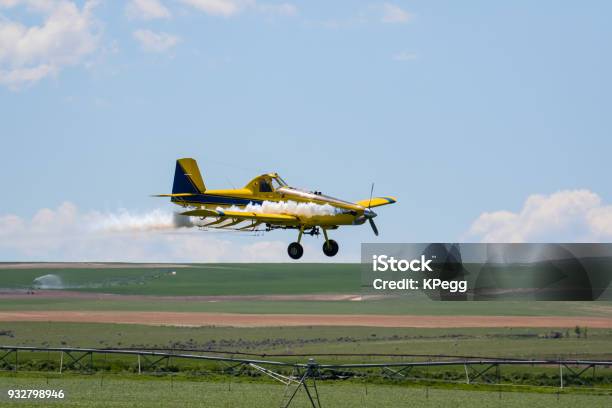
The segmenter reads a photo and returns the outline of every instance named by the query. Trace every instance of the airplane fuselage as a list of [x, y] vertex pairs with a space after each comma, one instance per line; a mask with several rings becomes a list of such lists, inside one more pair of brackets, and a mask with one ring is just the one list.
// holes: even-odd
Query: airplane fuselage
[[334, 214], [302, 216], [300, 218], [301, 223], [306, 226], [322, 226], [355, 225], [363, 224], [366, 220], [364, 213], [369, 212], [373, 214], [371, 210], [357, 204], [335, 198], [318, 193], [287, 187], [281, 187], [271, 192], [254, 192], [248, 188], [234, 189], [206, 190], [204, 193], [187, 197], [173, 197], [172, 201], [176, 204], [185, 207], [193, 207], [207, 209], [230, 208], [234, 207], [242, 209], [250, 205], [261, 205], [265, 202], [281, 202], [312, 203], [318, 205], [329, 205], [335, 208]]

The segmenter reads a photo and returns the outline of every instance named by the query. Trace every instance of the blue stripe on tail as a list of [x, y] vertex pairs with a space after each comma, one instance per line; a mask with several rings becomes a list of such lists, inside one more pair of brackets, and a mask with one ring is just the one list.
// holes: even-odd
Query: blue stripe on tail
[[196, 194], [200, 193], [194, 184], [186, 174], [185, 175], [186, 171], [182, 167], [177, 160], [175, 169], [174, 180], [172, 190], [173, 194], [187, 193]]

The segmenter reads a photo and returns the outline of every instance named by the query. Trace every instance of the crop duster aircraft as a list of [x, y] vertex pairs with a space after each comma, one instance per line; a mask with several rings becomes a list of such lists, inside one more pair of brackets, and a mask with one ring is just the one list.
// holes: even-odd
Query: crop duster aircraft
[[331, 257], [337, 254], [339, 247], [337, 242], [328, 238], [328, 230], [333, 230], [344, 225], [360, 225], [368, 221], [374, 233], [378, 236], [378, 230], [373, 220], [377, 215], [372, 208], [395, 203], [396, 199], [392, 197], [372, 197], [373, 185], [369, 199], [353, 202], [346, 201], [327, 196], [318, 191], [309, 191], [291, 187], [276, 173], [264, 174], [254, 178], [244, 187], [240, 189], [207, 190], [195, 160], [191, 158], [177, 159], [172, 194], [161, 194], [156, 197], [171, 197], [171, 202], [190, 210], [179, 213], [184, 216], [199, 217], [206, 222], [202, 227], [209, 228], [230, 229], [242, 231], [258, 231], [264, 226], [266, 231], [277, 229], [295, 229], [299, 231], [297, 241], [288, 245], [288, 253], [291, 258], [298, 259], [303, 255], [303, 248], [300, 242], [303, 234], [319, 235], [321, 229], [325, 238], [323, 249], [324, 254]]

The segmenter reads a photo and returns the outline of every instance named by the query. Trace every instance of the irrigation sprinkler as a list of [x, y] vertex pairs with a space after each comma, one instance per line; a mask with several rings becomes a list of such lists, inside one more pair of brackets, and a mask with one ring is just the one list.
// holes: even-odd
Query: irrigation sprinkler
[[[58, 347], [0, 346], [0, 363], [16, 372], [19, 365], [19, 352], [46, 352], [49, 360], [49, 352], [59, 352], [59, 374], [66, 369], [73, 369], [90, 373], [94, 372], [94, 355], [104, 355], [105, 362], [108, 355], [130, 356], [137, 359], [138, 375], [148, 370], [154, 370], [163, 364], [168, 368], [171, 358], [175, 361], [180, 359], [216, 362], [225, 365], [222, 374], [238, 375], [248, 368], [267, 376], [285, 385], [285, 390], [281, 400], [280, 408], [289, 408], [300, 390], [304, 391], [312, 408], [323, 408], [316, 381], [322, 379], [322, 372], [351, 372], [358, 376], [358, 370], [380, 369], [384, 379], [408, 379], [407, 375], [414, 367], [464, 367], [466, 384], [472, 384], [479, 378], [487, 382], [491, 382], [485, 375], [495, 369], [494, 382], [501, 386], [501, 366], [526, 366], [559, 367], [560, 389], [564, 388], [570, 379], [584, 386], [583, 375], [592, 368], [595, 379], [595, 368], [611, 368], [612, 360], [516, 359], [492, 358], [452, 358], [445, 356], [448, 360], [405, 361], [397, 362], [339, 363], [328, 364], [320, 363], [311, 357], [305, 362], [295, 362], [237, 357], [233, 354], [229, 357], [207, 354], [182, 353], [134, 349], [106, 349]], [[288, 376], [282, 373], [283, 368], [292, 370], [292, 375]], [[367, 358], [372, 356], [363, 354], [363, 360]], [[429, 391], [427, 387], [426, 392], [428, 397]]]
[[[288, 383], [280, 405], [281, 408], [288, 408], [301, 387], [303, 388], [313, 408], [322, 408], [316, 383], [316, 378], [320, 376], [319, 365], [315, 360], [311, 358], [307, 362], [299, 381], [294, 381], [295, 385], [295, 388], [291, 389], [292, 383]], [[311, 386], [307, 385], [311, 379]]]

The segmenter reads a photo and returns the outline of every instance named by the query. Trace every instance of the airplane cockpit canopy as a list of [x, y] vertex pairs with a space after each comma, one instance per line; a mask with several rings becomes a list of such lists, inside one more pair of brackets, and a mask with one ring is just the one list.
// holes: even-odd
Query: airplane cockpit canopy
[[271, 173], [260, 176], [251, 181], [247, 186], [251, 186], [261, 193], [270, 193], [275, 191], [280, 188], [288, 186], [286, 182], [276, 173]]
[[275, 174], [276, 175], [271, 176], [271, 180], [273, 189], [276, 190], [279, 188], [288, 186], [288, 185], [279, 175]]

